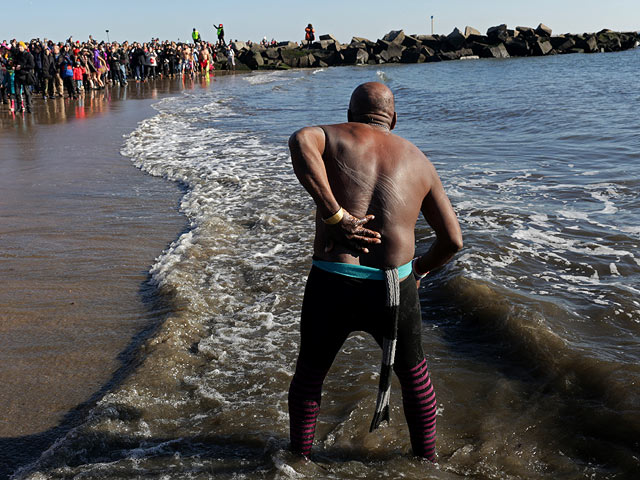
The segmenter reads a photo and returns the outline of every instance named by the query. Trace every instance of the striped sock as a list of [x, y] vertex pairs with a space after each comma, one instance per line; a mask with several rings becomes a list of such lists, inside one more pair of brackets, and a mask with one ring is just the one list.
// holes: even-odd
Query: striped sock
[[425, 357], [418, 365], [407, 371], [396, 371], [401, 384], [405, 416], [408, 424], [413, 451], [416, 456], [424, 457], [433, 462], [436, 460], [435, 452], [436, 434], [436, 402], [434, 389], [431, 383]]
[[315, 433], [316, 422], [320, 407], [321, 399], [322, 385], [328, 370], [313, 369], [298, 362], [295, 374], [291, 383], [288, 396], [290, 423], [290, 432], [291, 450], [307, 457], [311, 450]]

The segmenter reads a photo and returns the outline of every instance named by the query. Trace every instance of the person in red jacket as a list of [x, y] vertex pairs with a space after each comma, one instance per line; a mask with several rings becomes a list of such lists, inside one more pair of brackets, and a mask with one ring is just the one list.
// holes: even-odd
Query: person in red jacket
[[81, 64], [79, 60], [76, 60], [75, 65], [73, 69], [73, 79], [76, 85], [76, 91], [80, 92], [84, 90], [83, 83], [83, 77], [86, 71], [86, 70]]
[[315, 31], [312, 25], [312, 24], [309, 23], [307, 27], [305, 29], [305, 41], [307, 42], [307, 46], [310, 47], [311, 45], [315, 40]]

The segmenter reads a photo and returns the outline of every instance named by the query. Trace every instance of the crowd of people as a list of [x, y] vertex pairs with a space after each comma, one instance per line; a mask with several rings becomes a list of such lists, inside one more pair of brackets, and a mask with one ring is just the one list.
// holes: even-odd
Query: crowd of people
[[154, 39], [147, 43], [131, 42], [98, 42], [91, 37], [83, 43], [70, 38], [63, 42], [35, 39], [27, 43], [14, 40], [0, 43], [0, 98], [3, 105], [8, 105], [11, 110], [31, 112], [33, 95], [48, 99], [65, 96], [77, 100], [86, 90], [99, 90], [111, 86], [126, 86], [129, 81], [143, 82], [160, 77], [195, 76], [213, 71], [215, 61], [223, 62], [229, 70], [235, 70], [235, 52], [231, 44], [225, 41], [223, 24], [216, 24], [217, 42], [207, 42], [202, 39], [199, 32], [194, 28], [192, 34], [192, 42], [188, 43]]

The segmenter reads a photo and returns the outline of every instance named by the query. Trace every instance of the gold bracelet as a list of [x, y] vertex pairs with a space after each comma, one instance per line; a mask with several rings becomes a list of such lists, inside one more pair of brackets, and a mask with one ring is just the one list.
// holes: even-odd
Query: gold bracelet
[[341, 206], [340, 208], [336, 213], [331, 216], [327, 218], [322, 220], [325, 224], [330, 225], [334, 225], [340, 222], [342, 219], [344, 215], [344, 210]]

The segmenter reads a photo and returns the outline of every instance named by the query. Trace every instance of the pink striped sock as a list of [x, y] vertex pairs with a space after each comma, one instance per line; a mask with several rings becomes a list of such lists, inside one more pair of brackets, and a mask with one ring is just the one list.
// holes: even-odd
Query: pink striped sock
[[290, 432], [291, 450], [307, 457], [311, 450], [314, 438], [317, 418], [320, 409], [322, 385], [328, 370], [319, 370], [305, 366], [298, 362], [295, 374], [290, 386], [288, 398], [290, 422]]
[[407, 371], [396, 371], [401, 384], [405, 417], [408, 424], [413, 451], [416, 456], [424, 457], [435, 463], [436, 458], [435, 452], [436, 434], [436, 404], [435, 393], [431, 383], [425, 358], [418, 365]]

